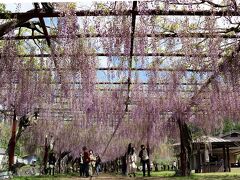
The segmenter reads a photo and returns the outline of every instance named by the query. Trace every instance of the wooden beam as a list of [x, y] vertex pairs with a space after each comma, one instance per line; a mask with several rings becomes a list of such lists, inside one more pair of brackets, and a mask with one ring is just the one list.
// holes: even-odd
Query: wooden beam
[[[134, 14], [139, 15], [144, 15], [149, 16], [153, 15], [164, 16], [240, 16], [240, 11], [230, 10], [222, 10], [218, 11], [206, 10], [196, 10], [192, 11], [188, 10], [170, 10], [168, 11], [164, 10], [151, 9], [147, 10], [137, 10]], [[42, 11], [37, 14], [33, 12], [15, 13], [0, 13], [0, 19], [15, 19], [30, 18], [28, 19], [43, 17], [43, 18], [50, 17], [58, 17], [62, 16], [61, 12], [53, 11], [55, 12], [44, 12]], [[80, 11], [76, 11], [76, 16], [124, 16], [129, 16], [133, 14], [133, 11], [134, 10], [126, 10], [122, 11], [110, 10], [109, 11], [103, 10], [82, 10]]]
[[35, 8], [37, 15], [38, 13], [38, 19], [39, 17], [40, 24], [43, 30], [44, 36], [46, 40], [49, 47], [51, 47], [51, 44], [47, 29], [44, 21], [43, 17], [39, 15], [39, 14], [41, 10], [39, 8], [39, 4], [38, 3], [34, 3]]
[[119, 71], [129, 71], [127, 70], [132, 71], [159, 71], [170, 72], [168, 71], [173, 72], [213, 72], [213, 70], [211, 69], [205, 69], [207, 70], [199, 69], [182, 69], [166, 68], [130, 68], [132, 69], [128, 68], [112, 67], [108, 68], [97, 68], [97, 70], [106, 71], [116, 71], [114, 70]]
[[[21, 27], [23, 23], [24, 23], [31, 19], [31, 17], [25, 16], [21, 17], [23, 18], [18, 19], [14, 19], [10, 21], [0, 25], [0, 36], [1, 38], [6, 34], [18, 27]], [[33, 10], [31, 10], [25, 13], [31, 13], [29, 14], [33, 13], [33, 15], [35, 11]], [[4, 13], [4, 16], [9, 17], [7, 18], [5, 19], [10, 19], [8, 18], [10, 17], [6, 16], [6, 13]]]
[[[185, 53], [177, 52], [164, 52], [162, 53], [142, 53], [144, 54], [138, 53], [133, 53], [132, 56], [145, 56], [158, 57], [156, 56], [163, 57], [197, 57], [204, 58], [211, 57], [210, 55], [206, 53], [206, 54], [201, 53], [197, 54], [194, 54], [196, 53], [186, 55]], [[122, 53], [87, 53], [85, 54], [80, 54], [83, 56], [104, 56], [108, 57], [111, 56], [115, 56], [128, 57], [129, 55], [130, 54]], [[57, 55], [45, 54], [19, 54], [18, 57], [61, 57], [65, 55], [63, 54]], [[66, 55], [70, 57], [73, 56], [79, 56], [76, 54], [77, 55], [71, 54]], [[217, 56], [220, 58], [223, 56], [220, 54]], [[2, 55], [1, 57], [3, 57]]]
[[[183, 37], [196, 38], [218, 38], [231, 39], [240, 38], [240, 35], [234, 34], [230, 35], [232, 34], [218, 33], [217, 32], [213, 34], [205, 33], [187, 33], [189, 34], [183, 33], [185, 34], [177, 33], [159, 33], [155, 34], [155, 33], [151, 34], [147, 34], [139, 35], [137, 34], [133, 37], [138, 38], [148, 37], [151, 38], [179, 38]], [[30, 35], [26, 36], [15, 36], [5, 37], [1, 37], [0, 40], [25, 40], [40, 39], [44, 39], [47, 37], [44, 35], [37, 35], [33, 36]], [[109, 38], [114, 37], [118, 38], [123, 36], [119, 34], [77, 34], [76, 37], [81, 38]], [[48, 35], [48, 37], [52, 39], [61, 38], [67, 38], [66, 36], [52, 35]]]
[[[94, 68], [98, 71], [150, 71], [167, 72], [194, 72], [196, 73], [201, 72], [206, 73], [210, 72], [214, 72], [214, 70], [212, 69], [194, 69], [190, 68], [186, 69], [172, 68], [134, 68], [128, 69], [130, 68], [114, 67], [100, 67], [98, 68]], [[27, 68], [22, 70], [31, 72], [46, 71], [53, 71], [51, 72], [58, 71], [65, 71], [74, 72], [78, 72], [81, 70], [77, 68], [76, 69], [70, 68], [57, 68], [59, 69], [53, 68]], [[8, 71], [4, 69], [3, 71]]]
[[[94, 84], [99, 85], [126, 85], [129, 83], [125, 81], [126, 82], [97, 82]], [[186, 86], [199, 86], [204, 84], [202, 83], [191, 83], [188, 82], [184, 83], [177, 83], [177, 85]], [[131, 85], [147, 85], [150, 83], [146, 82], [131, 82]], [[157, 85], [161, 85], [163, 86], [170, 85], [170, 83], [168, 82], [158, 82], [153, 84]], [[57, 85], [62, 83], [60, 82], [52, 82], [50, 83], [45, 83], [51, 85]], [[83, 84], [79, 82], [69, 82], [66, 84], [74, 84], [78, 85], [79, 84]], [[7, 82], [2, 82], [2, 84], [9, 83]], [[18, 84], [18, 82], [13, 82], [15, 83], [11, 83], [14, 84]], [[112, 88], [114, 88], [113, 86]]]

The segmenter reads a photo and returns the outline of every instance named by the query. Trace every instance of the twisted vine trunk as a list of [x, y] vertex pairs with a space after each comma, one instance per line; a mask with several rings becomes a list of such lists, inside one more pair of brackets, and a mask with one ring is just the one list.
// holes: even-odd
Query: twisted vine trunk
[[13, 120], [12, 125], [12, 133], [10, 141], [8, 145], [8, 149], [9, 163], [8, 167], [9, 171], [13, 171], [14, 159], [14, 155], [16, 143], [16, 132], [17, 126], [16, 111], [14, 110]]
[[179, 118], [178, 117], [177, 122], [179, 127], [180, 133], [180, 140], [181, 144], [180, 146], [181, 150], [180, 157], [181, 166], [180, 167], [181, 172], [181, 176], [189, 176], [191, 172], [191, 166], [190, 166], [192, 150], [192, 141], [191, 132], [190, 132], [188, 127], [186, 123]]
[[[10, 140], [9, 139], [8, 145], [6, 151], [6, 156], [7, 154], [9, 158], [8, 159], [9, 164], [8, 167], [9, 171], [14, 171], [13, 164], [14, 166], [14, 157], [15, 147], [18, 141], [23, 133], [30, 124], [30, 123], [29, 119], [25, 116], [22, 116], [19, 121], [19, 123], [17, 123], [17, 117], [15, 109], [14, 112], [12, 126], [12, 134]], [[18, 127], [18, 132], [17, 129], [17, 125]], [[36, 117], [35, 118], [36, 120]]]

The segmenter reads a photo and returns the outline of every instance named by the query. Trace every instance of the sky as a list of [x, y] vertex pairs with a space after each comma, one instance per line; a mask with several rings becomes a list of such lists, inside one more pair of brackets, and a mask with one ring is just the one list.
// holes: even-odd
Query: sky
[[[30, 3], [21, 3], [20, 7], [19, 12], [25, 12], [31, 9], [33, 9], [33, 7], [32, 3], [28, 2]], [[13, 12], [16, 12], [16, 9], [18, 4], [16, 3], [6, 3], [6, 10]]]
[[[21, 1], [17, 0], [9, 0], [7, 1], [9, 5], [11, 3], [18, 3], [20, 2], [22, 4], [30, 4], [34, 2], [47, 2], [45, 1], [50, 2], [75, 2], [87, 5], [91, 4], [94, 0], [44, 0], [46, 1], [42, 0], [19, 0]], [[118, 0], [100, 0], [102, 1], [97, 0], [99, 2], [114, 1], [120, 1]], [[6, 1], [2, 0], [0, 0], [0, 3], [6, 3]], [[133, 0], [129, 0], [127, 1], [131, 1]], [[94, 1], [96, 2], [96, 0]]]
[[[20, 1], [13, 0], [8, 0], [8, 3], [4, 3], [6, 4], [6, 10], [8, 10], [12, 12], [16, 12], [16, 6], [17, 8], [18, 4], [20, 4], [20, 8], [18, 12], [25, 12], [31, 9], [33, 9], [33, 7], [32, 3], [35, 2], [39, 2], [39, 1], [21, 0], [20, 2], [22, 3], [16, 3], [19, 2]], [[91, 6], [92, 2], [91, 0], [89, 1], [78, 1], [78, 8], [80, 5], [80, 7], [88, 9]], [[68, 1], [72, 2], [75, 0], [70, 0]], [[61, 2], [61, 0], [60, 0], [56, 2]], [[0, 0], [1, 3], [2, 0]], [[49, 0], [48, 1], [49, 3]], [[13, 2], [14, 1], [16, 2]]]

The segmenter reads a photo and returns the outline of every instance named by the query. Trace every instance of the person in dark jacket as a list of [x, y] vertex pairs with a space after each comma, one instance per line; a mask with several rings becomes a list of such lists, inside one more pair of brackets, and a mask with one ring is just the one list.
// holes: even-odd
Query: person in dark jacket
[[146, 168], [146, 164], [147, 166], [148, 176], [150, 176], [150, 166], [149, 151], [149, 147], [145, 148], [145, 146], [143, 145], [141, 145], [141, 150], [139, 154], [141, 165], [142, 163], [143, 176], [145, 176]]
[[127, 173], [127, 165], [126, 154], [121, 157], [122, 171], [122, 175], [126, 175]]
[[96, 174], [99, 175], [101, 164], [101, 159], [99, 155], [97, 153], [96, 158]]
[[83, 159], [83, 155], [81, 152], [79, 159], [79, 167], [80, 173], [80, 177], [83, 177], [85, 175], [84, 172], [84, 168]]
[[89, 177], [89, 168], [90, 158], [89, 153], [85, 145], [82, 149], [83, 149], [83, 169], [85, 177]]
[[56, 158], [53, 152], [52, 151], [49, 155], [49, 174], [54, 176], [55, 167], [56, 159]]

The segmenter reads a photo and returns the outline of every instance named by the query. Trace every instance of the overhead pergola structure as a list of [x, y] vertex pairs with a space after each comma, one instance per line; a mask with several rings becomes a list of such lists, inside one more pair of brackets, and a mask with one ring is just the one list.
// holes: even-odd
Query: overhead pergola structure
[[[216, 82], [219, 88], [223, 88], [226, 94], [238, 92], [239, 90], [225, 85], [224, 73], [230, 71], [227, 67], [233, 64], [237, 67], [231, 69], [239, 69], [238, 55], [240, 47], [239, 41], [240, 33], [240, 24], [239, 20], [240, 12], [238, 2], [234, 0], [218, 1], [206, 1], [197, 0], [193, 1], [158, 1], [142, 2], [144, 1], [99, 3], [87, 10], [79, 10], [71, 4], [67, 6], [60, 5], [55, 8], [50, 3], [33, 3], [33, 9], [26, 12], [6, 13], [0, 13], [0, 18], [4, 22], [0, 26], [0, 42], [17, 42], [28, 49], [17, 51], [17, 59], [33, 59], [42, 66], [34, 64], [22, 68], [23, 72], [29, 73], [33, 72], [39, 75], [43, 72], [54, 77], [46, 86], [54, 86], [56, 92], [52, 94], [54, 105], [50, 107], [41, 105], [40, 112], [46, 110], [48, 117], [51, 113], [57, 119], [61, 117], [68, 116], [67, 120], [76, 118], [73, 112], [74, 97], [68, 104], [69, 96], [63, 93], [70, 85], [74, 93], [83, 87], [82, 79], [87, 81], [88, 90], [80, 93], [85, 93], [83, 99], [87, 97], [87, 101], [96, 102], [91, 91], [93, 80], [99, 93], [97, 97], [106, 95], [106, 99], [113, 101], [112, 97], [117, 99], [117, 107], [111, 102], [107, 106], [113, 105], [112, 111], [119, 111], [116, 119], [109, 122], [111, 132], [102, 149], [105, 154], [111, 142], [131, 111], [133, 106], [140, 107], [139, 103], [144, 96], [148, 96], [144, 103], [149, 103], [149, 109], [153, 108], [155, 113], [154, 105], [159, 106], [159, 102], [167, 103], [171, 105], [162, 105], [158, 118], [166, 115], [166, 122], [173, 119], [179, 124], [180, 132], [185, 124], [182, 115], [189, 112], [191, 117], [196, 114], [197, 118], [204, 116], [208, 103], [213, 103], [211, 98]], [[83, 78], [82, 63], [90, 68], [95, 67], [91, 71], [96, 73], [96, 78], [89, 79], [90, 72]], [[66, 72], [70, 71], [74, 73], [80, 71], [80, 76], [76, 75], [75, 79], [71, 81]], [[82, 59], [96, 60], [94, 65], [83, 61], [75, 62], [77, 58]], [[95, 111], [91, 106], [80, 111]], [[7, 58], [8, 53], [1, 53], [1, 59]], [[153, 122], [148, 124], [147, 131], [151, 131]], [[81, 49], [75, 50], [70, 48], [75, 44]], [[31, 33], [26, 31], [21, 32], [22, 28], [30, 29]], [[181, 139], [188, 136], [182, 132]], [[181, 140], [182, 144], [187, 147], [186, 142]], [[132, 113], [137, 117], [136, 109]], [[79, 25], [75, 31], [75, 24]], [[19, 84], [18, 80], [12, 84]], [[151, 134], [147, 133], [147, 140]], [[110, 93], [111, 98], [105, 94]], [[175, 102], [176, 112], [173, 108]], [[103, 120], [96, 121], [101, 124]], [[173, 98], [173, 103], [168, 103]], [[2, 91], [6, 93], [6, 88]], [[65, 22], [66, 27], [62, 26]], [[141, 95], [140, 99], [136, 98]], [[184, 104], [183, 108], [180, 103]], [[100, 98], [102, 102], [106, 102]], [[56, 105], [59, 101], [60, 105]]]
[[[100, 10], [86, 10], [76, 11], [76, 16], [102, 16], [106, 17], [111, 16], [128, 16], [134, 18], [137, 16], [217, 16], [221, 17], [230, 16], [239, 16], [239, 12], [236, 10], [220, 10], [216, 11], [208, 10], [199, 10], [195, 11], [187, 10], [170, 10], [152, 9], [144, 11], [130, 9], [122, 11], [112, 10], [108, 11]], [[23, 36], [19, 35], [13, 36], [1, 36], [2, 40], [7, 40], [11, 39], [18, 40], [45, 39], [50, 47], [50, 39], [54, 39], [60, 36], [56, 35], [49, 35], [45, 24], [42, 18], [56, 17], [60, 17], [60, 12], [55, 12], [54, 9], [46, 9], [46, 6], [39, 10], [40, 6], [36, 3], [34, 3], [35, 9], [29, 11], [25, 13], [1, 13], [0, 15], [1, 19], [17, 19], [18, 24], [9, 29], [6, 30], [2, 27], [2, 35], [17, 27], [27, 27], [26, 22], [31, 19], [35, 18], [39, 18], [39, 24], [43, 31], [43, 35], [29, 35]], [[212, 33], [201, 33], [203, 32], [195, 33], [178, 33], [174, 32], [154, 33], [148, 33], [140, 36], [136, 35], [136, 37], [163, 38], [178, 38], [182, 37], [201, 38], [215, 38], [213, 37], [228, 39], [239, 39], [238, 31], [239, 31], [238, 27], [228, 27], [220, 32]], [[185, 57], [186, 55], [185, 53], [177, 52], [165, 53], [165, 52], [143, 53], [145, 54], [137, 53], [133, 53], [133, 45], [131, 49], [132, 55], [129, 56], [147, 56], [174, 57]], [[118, 37], [121, 35], [91, 34], [80, 34], [76, 36], [82, 38], [95, 38]], [[121, 53], [90, 53], [86, 55], [93, 56], [127, 56], [127, 54]], [[44, 53], [42, 54], [20, 54], [19, 57], [50, 57], [53, 55]], [[115, 70], [126, 71], [130, 68], [106, 67], [101, 67], [96, 69], [99, 70], [104, 71], [110, 70], [114, 71]], [[210, 57], [207, 52], [206, 53], [200, 54], [193, 53], [188, 55], [190, 57], [197, 57], [206, 58]], [[181, 69], [167, 68], [160, 68], [156, 70], [163, 71], [182, 71]], [[151, 71], [151, 68], [131, 68], [132, 71]], [[193, 72], [202, 72], [204, 70], [188, 68], [186, 71]], [[192, 4], [201, 4], [208, 3], [214, 7], [216, 7], [209, 2], [200, 1]], [[39, 69], [39, 71], [54, 71], [54, 69]], [[212, 69], [208, 69], [203, 72], [212, 72]], [[99, 82], [99, 84], [107, 84], [110, 82], [104, 82]], [[216, 6], [217, 8], [228, 7], [226, 6]], [[178, 2], [173, 2], [169, 3], [178, 5]], [[179, 5], [187, 5], [191, 2], [183, 4], [179, 3]], [[219, 54], [219, 59], [223, 56]], [[134, 39], [135, 34], [131, 39]], [[135, 26], [135, 23], [131, 24]], [[128, 81], [123, 83], [129, 83]], [[133, 18], [132, 22], [135, 21]], [[184, 84], [189, 85], [186, 83], [182, 83]]]

